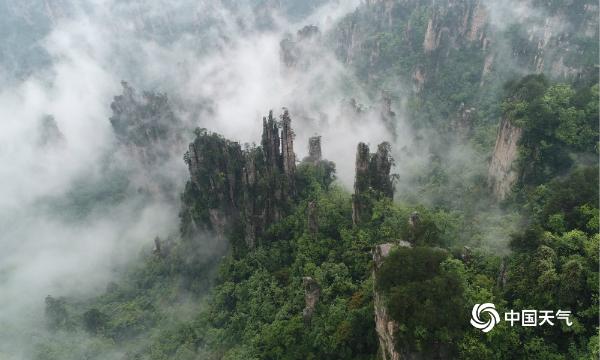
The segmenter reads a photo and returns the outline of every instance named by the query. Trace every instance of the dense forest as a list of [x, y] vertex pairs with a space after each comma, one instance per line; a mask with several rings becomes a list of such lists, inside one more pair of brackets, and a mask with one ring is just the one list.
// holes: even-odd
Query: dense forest
[[[218, 11], [237, 16], [235, 23], [249, 36], [276, 38], [276, 47], [263, 50], [281, 66], [261, 75], [260, 82], [297, 81], [287, 97], [258, 100], [252, 86], [243, 87], [241, 100], [269, 104], [261, 113], [220, 112], [217, 101], [200, 91], [185, 96], [175, 83], [157, 88], [153, 82], [121, 82], [120, 94], [111, 93], [104, 118], [111, 140], [98, 157], [93, 176], [77, 178], [63, 195], [45, 194], [33, 202], [36, 209], [70, 224], [92, 224], [92, 219], [105, 212], [129, 221], [157, 206], [176, 217], [174, 227], [145, 236], [126, 259], [104, 254], [116, 269], [92, 291], [74, 294], [61, 287], [36, 300], [43, 311], [35, 313], [32, 328], [20, 328], [0, 311], [0, 358], [45, 360], [94, 359], [241, 359], [595, 359], [600, 356], [599, 319], [599, 154], [598, 5], [587, 0], [522, 2], [369, 0], [355, 5], [333, 19], [329, 1], [249, 2], [250, 22], [227, 0]], [[198, 37], [204, 52], [219, 52], [234, 42], [225, 35], [213, 44], [204, 34], [213, 25], [225, 34], [232, 28], [207, 14], [203, 22], [179, 27], [153, 19], [139, 22], [157, 44], [169, 43], [178, 31]], [[68, 146], [69, 132], [61, 133], [60, 118], [44, 112], [34, 153], [62, 151]], [[504, 313], [533, 309], [571, 312], [568, 321], [556, 317], [547, 325], [527, 326], [506, 321]], [[492, 303], [500, 317], [489, 333], [471, 325], [473, 305]], [[16, 53], [0, 58], [16, 78], [50, 60], [45, 53], [19, 68]], [[131, 226], [154, 230], [164, 212]], [[0, 287], [10, 279], [11, 269], [0, 266]], [[251, 73], [265, 57], [242, 63]], [[57, 21], [57, 11], [31, 37]], [[14, 8], [0, 1], [14, 16], [27, 7]], [[214, 84], [201, 80], [199, 88], [211, 88]], [[343, 170], [346, 163], [352, 164], [350, 178]], [[505, 21], [511, 7], [521, 9]], [[49, 2], [68, 13], [74, 9]], [[136, 83], [152, 90], [138, 91]]]

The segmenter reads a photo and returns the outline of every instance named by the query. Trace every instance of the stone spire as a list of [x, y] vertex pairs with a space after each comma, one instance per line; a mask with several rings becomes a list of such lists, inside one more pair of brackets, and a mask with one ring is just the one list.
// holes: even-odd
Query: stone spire
[[355, 178], [353, 200], [353, 222], [356, 226], [361, 220], [370, 217], [373, 199], [379, 199], [383, 197], [392, 198], [394, 190], [393, 183], [393, 177], [390, 173], [393, 162], [391, 155], [391, 147], [389, 143], [385, 142], [378, 145], [377, 153], [370, 154], [368, 145], [359, 142], [357, 149], [355, 168]]
[[295, 193], [295, 188], [294, 179], [296, 166], [295, 161], [295, 156], [293, 146], [293, 140], [295, 135], [291, 127], [291, 119], [287, 109], [284, 109], [282, 116], [281, 114], [282, 126], [281, 138], [282, 150], [283, 171], [287, 178], [289, 189], [292, 194]]
[[391, 168], [393, 164], [393, 160], [391, 156], [391, 146], [388, 142], [384, 142], [380, 144], [379, 143], [377, 151], [372, 157], [371, 162], [372, 166], [371, 185], [374, 189], [383, 193], [386, 197], [393, 198], [393, 187], [392, 180], [390, 176]]
[[369, 148], [366, 144], [362, 142], [358, 144], [357, 149], [355, 165], [355, 181], [354, 186], [355, 194], [360, 194], [367, 190], [369, 185], [369, 163], [370, 157]]
[[308, 161], [315, 165], [320, 161], [322, 160], [321, 143], [321, 136], [314, 136], [309, 138], [309, 150]]
[[269, 111], [268, 119], [263, 117], [263, 131], [261, 144], [265, 155], [265, 159], [267, 163], [269, 168], [273, 170], [279, 167], [280, 161], [280, 153], [279, 149], [280, 143], [279, 132], [279, 128], [273, 116], [273, 112]]
[[365, 204], [364, 200], [365, 194], [369, 187], [369, 163], [370, 157], [369, 146], [362, 142], [358, 144], [357, 149], [355, 165], [355, 176], [354, 191], [352, 207], [352, 218], [354, 224], [358, 224], [360, 221], [365, 209]]

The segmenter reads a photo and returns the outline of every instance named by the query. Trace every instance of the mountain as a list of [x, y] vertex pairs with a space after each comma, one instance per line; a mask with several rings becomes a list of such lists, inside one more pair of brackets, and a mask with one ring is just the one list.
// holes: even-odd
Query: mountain
[[[598, 226], [598, 5], [587, 0], [528, 1], [438, 0], [297, 1], [293, 0], [136, 2], [0, 1], [6, 20], [0, 20], [0, 76], [7, 80], [0, 90], [7, 125], [0, 125], [0, 168], [20, 177], [0, 187], [0, 224], [6, 253], [0, 259], [0, 291], [7, 294], [0, 312], [0, 359], [362, 359], [586, 359], [598, 357]], [[511, 323], [502, 315], [534, 310], [560, 312], [550, 324]], [[489, 320], [489, 333], [474, 325]], [[477, 320], [479, 304], [489, 309]]]

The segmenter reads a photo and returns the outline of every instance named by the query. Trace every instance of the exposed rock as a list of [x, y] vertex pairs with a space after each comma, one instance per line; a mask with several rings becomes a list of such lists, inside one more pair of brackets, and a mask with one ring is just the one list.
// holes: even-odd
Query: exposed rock
[[316, 305], [319, 299], [321, 291], [320, 285], [311, 277], [303, 277], [303, 282], [305, 297], [305, 307], [303, 310], [303, 318], [306, 325], [310, 325], [311, 320], [313, 315], [315, 311]]
[[468, 246], [464, 246], [461, 255], [461, 260], [462, 258], [463, 262], [468, 263], [471, 261], [472, 257], [472, 251], [470, 247]]
[[392, 100], [391, 95], [387, 92], [383, 92], [380, 107], [380, 117], [385, 124], [388, 129], [396, 136], [395, 132], [396, 118], [396, 113], [392, 109]]
[[242, 228], [246, 244], [250, 248], [256, 247], [256, 242], [269, 225], [285, 216], [289, 210], [289, 201], [295, 197], [295, 156], [293, 148], [294, 135], [288, 110], [281, 115], [281, 130], [271, 111], [263, 120], [263, 130], [260, 147], [253, 146], [242, 150], [239, 143], [227, 140], [217, 134], [209, 133], [204, 129], [198, 129], [194, 140], [184, 158], [190, 173], [190, 181], [184, 193], [184, 209], [181, 216], [183, 221], [183, 233], [193, 233], [198, 224], [202, 224], [201, 229], [214, 231], [220, 239], [224, 239], [228, 229]]
[[484, 83], [486, 76], [490, 73], [492, 69], [492, 65], [494, 64], [494, 54], [489, 54], [485, 56], [481, 77], [480, 85], [481, 87]]
[[473, 119], [476, 109], [472, 107], [468, 107], [462, 102], [458, 110], [458, 113], [451, 123], [452, 130], [455, 136], [459, 139], [463, 140], [467, 138], [471, 131], [473, 123]]
[[498, 200], [502, 200], [506, 198], [512, 187], [516, 182], [519, 175], [515, 165], [518, 155], [518, 144], [522, 135], [522, 129], [512, 124], [508, 118], [504, 117], [501, 121], [495, 146], [490, 163], [488, 171], [488, 181], [493, 193]]
[[425, 77], [425, 73], [421, 67], [417, 67], [414, 71], [412, 76], [414, 91], [418, 93], [419, 92], [421, 92], [424, 86], [426, 78]]
[[[340, 20], [331, 35], [337, 56], [347, 64], [356, 64], [357, 70], [369, 82], [375, 84], [383, 82], [382, 76], [390, 72], [397, 62], [389, 59], [390, 51], [385, 51], [387, 39], [401, 39], [417, 52], [421, 50], [425, 60], [417, 62], [410, 68], [402, 68], [402, 76], [412, 78], [415, 92], [420, 92], [429, 84], [435, 84], [450, 56], [455, 60], [463, 61], [454, 54], [468, 52], [473, 54], [473, 64], [482, 70], [482, 79], [474, 80], [481, 83], [491, 69], [494, 59], [500, 71], [504, 64], [514, 64], [530, 72], [543, 72], [561, 78], [576, 76], [596, 64], [588, 57], [582, 56], [591, 45], [597, 51], [597, 46], [592, 45], [598, 38], [597, 4], [588, 0], [570, 3], [568, 12], [549, 3], [525, 1], [534, 12], [515, 12], [512, 30], [494, 24], [496, 7], [493, 1], [472, 0], [466, 1], [446, 0], [434, 1], [426, 4], [411, 0], [368, 0], [353, 13]], [[414, 15], [419, 16], [419, 21], [411, 20]], [[546, 16], [535, 16], [539, 12]], [[479, 49], [484, 56], [478, 56]]]
[[163, 258], [168, 257], [175, 243], [172, 237], [167, 237], [167, 240], [162, 240], [157, 235], [154, 239], [154, 248], [152, 252], [155, 256]]
[[[384, 297], [374, 287], [374, 307], [376, 332], [378, 336], [381, 357], [385, 360], [399, 360], [405, 358], [396, 348], [395, 343], [395, 331], [397, 330], [398, 324], [390, 317]], [[373, 251], [373, 268], [372, 275], [376, 284], [377, 274], [385, 259], [393, 249], [394, 245], [389, 243], [376, 246]], [[400, 246], [411, 247], [405, 242], [400, 242]]]
[[423, 48], [426, 53], [434, 50], [438, 48], [440, 38], [437, 30], [434, 26], [434, 19], [430, 18], [428, 22], [425, 37], [423, 43]]
[[383, 260], [388, 256], [394, 245], [395, 244], [389, 243], [384, 243], [386, 244], [381, 244], [376, 246], [373, 251], [372, 256], [373, 254], [374, 267], [375, 271], [379, 270], [379, 269], [383, 263]]
[[319, 136], [314, 136], [309, 138], [309, 154], [305, 161], [307, 161], [315, 165], [320, 161], [322, 160], [321, 141], [321, 137]]
[[507, 278], [507, 269], [506, 264], [504, 259], [503, 259], [500, 265], [500, 267], [497, 282], [498, 287], [502, 289], [506, 286]]
[[295, 159], [295, 155], [293, 147], [293, 140], [295, 135], [291, 127], [291, 119], [287, 109], [285, 109], [281, 117], [282, 123], [282, 139], [281, 137], [282, 145], [283, 171], [287, 178], [288, 184], [288, 190], [293, 194], [295, 194], [295, 190], [294, 177], [296, 168]]
[[280, 58], [282, 62], [286, 67], [290, 68], [305, 69], [310, 66], [318, 53], [318, 43], [321, 37], [321, 33], [318, 27], [313, 25], [308, 25], [297, 31], [296, 37], [288, 34], [280, 43]]
[[378, 145], [377, 152], [371, 156], [370, 171], [370, 185], [375, 190], [382, 193], [384, 197], [393, 198], [394, 188], [391, 173], [391, 169], [394, 162], [391, 153], [391, 145], [387, 142], [383, 142]]
[[123, 94], [114, 97], [111, 107], [113, 112], [110, 121], [117, 139], [136, 159], [146, 166], [160, 165], [171, 156], [175, 154], [180, 154], [184, 146], [182, 139], [183, 126], [181, 120], [176, 117], [165, 94], [149, 92], [144, 92], [140, 95], [126, 82], [122, 82]]
[[559, 58], [552, 63], [550, 70], [551, 74], [555, 76], [564, 77], [571, 77], [577, 75], [581, 70], [582, 69], [578, 69], [565, 65], [563, 56], [560, 56]]
[[408, 227], [409, 233], [409, 239], [408, 239], [411, 243], [415, 243], [417, 238], [417, 236], [420, 230], [421, 218], [420, 214], [416, 211], [413, 211], [409, 216], [408, 221], [409, 229]]
[[158, 256], [162, 256], [161, 249], [161, 242], [159, 237], [157, 235], [154, 240], [154, 244], [155, 246], [153, 250], [153, 254]]
[[366, 5], [376, 9], [379, 13], [379, 18], [384, 20], [383, 25], [386, 25], [388, 29], [391, 29], [394, 23], [394, 11], [397, 4], [397, 0], [367, 0]]
[[484, 32], [483, 31], [487, 21], [487, 14], [485, 9], [483, 5], [478, 1], [477, 1], [472, 13], [470, 30], [467, 36], [468, 41], [482, 40], [484, 36]]
[[352, 218], [355, 225], [370, 217], [371, 207], [369, 192], [376, 197], [385, 197], [392, 198], [394, 190], [393, 177], [390, 173], [393, 165], [393, 159], [391, 156], [391, 145], [387, 142], [379, 143], [377, 152], [372, 155], [369, 151], [369, 147], [363, 143], [359, 143], [357, 149], [355, 167], [355, 178], [352, 208], [353, 209]]
[[166, 95], [161, 93], [149, 92], [137, 93], [135, 89], [125, 82], [122, 82], [123, 91], [121, 95], [115, 96], [111, 105], [112, 115], [109, 119], [118, 144], [118, 154], [126, 159], [130, 168], [137, 169], [130, 176], [131, 183], [144, 193], [162, 197], [175, 201], [176, 194], [173, 190], [177, 187], [173, 174], [165, 174], [164, 167], [171, 164], [175, 159], [179, 159], [186, 146], [183, 140], [183, 134], [185, 130], [184, 123], [176, 116]]
[[313, 166], [315, 170], [315, 174], [323, 185], [328, 188], [335, 178], [335, 165], [333, 162], [322, 159], [321, 144], [321, 137], [317, 135], [309, 138], [309, 155], [302, 160], [303, 163], [307, 163]]
[[225, 236], [225, 228], [227, 224], [227, 218], [225, 214], [220, 209], [216, 209], [208, 209], [210, 222], [212, 229], [216, 231], [217, 236], [220, 240], [224, 240]]
[[365, 194], [369, 188], [370, 181], [369, 176], [369, 166], [370, 158], [369, 147], [362, 142], [358, 144], [357, 149], [355, 165], [355, 175], [354, 190], [352, 208], [352, 215], [353, 223], [357, 224], [361, 221], [361, 217], [363, 217], [367, 207], [363, 198], [367, 194]]
[[263, 118], [263, 130], [261, 143], [267, 165], [269, 170], [272, 171], [280, 167], [280, 147], [279, 128], [273, 116], [273, 112], [270, 110], [268, 118]]
[[417, 211], [413, 211], [415, 212], [412, 212], [408, 219], [408, 223], [410, 228], [414, 229], [416, 227], [420, 224], [420, 215]]

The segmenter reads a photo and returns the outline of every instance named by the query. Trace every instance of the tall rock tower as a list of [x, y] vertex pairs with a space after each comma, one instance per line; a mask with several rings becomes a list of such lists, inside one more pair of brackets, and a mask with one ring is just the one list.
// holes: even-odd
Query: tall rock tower
[[393, 165], [393, 159], [391, 156], [391, 147], [388, 142], [379, 143], [377, 152], [373, 154], [370, 153], [368, 145], [364, 143], [359, 143], [357, 149], [355, 167], [355, 178], [353, 200], [352, 207], [353, 211], [352, 216], [354, 225], [359, 224], [362, 220], [367, 219], [371, 216], [372, 201], [385, 197], [392, 198], [394, 190], [393, 177], [390, 173]]
[[286, 108], [281, 116], [282, 125], [281, 142], [282, 151], [283, 171], [287, 179], [288, 189], [291, 194], [295, 194], [295, 186], [294, 179], [296, 167], [295, 162], [295, 156], [293, 146], [293, 140], [295, 135], [291, 127], [291, 119], [287, 109]]

